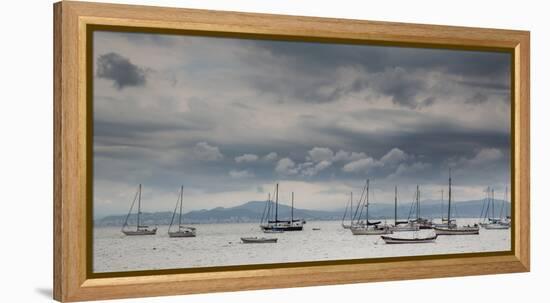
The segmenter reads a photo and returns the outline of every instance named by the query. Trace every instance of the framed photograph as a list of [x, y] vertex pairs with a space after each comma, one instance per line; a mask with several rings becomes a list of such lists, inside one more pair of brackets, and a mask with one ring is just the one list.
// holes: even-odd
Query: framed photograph
[[228, 12], [60, 1], [54, 5], [54, 299], [61, 301], [73, 301], [456, 276], [529, 271], [529, 32], [519, 31]]

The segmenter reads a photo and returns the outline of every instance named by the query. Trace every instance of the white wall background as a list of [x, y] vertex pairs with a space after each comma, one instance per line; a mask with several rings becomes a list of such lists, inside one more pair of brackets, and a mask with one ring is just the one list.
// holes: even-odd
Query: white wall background
[[[453, 1], [424, 0], [406, 1], [349, 1], [235, 0], [231, 1], [133, 0], [111, 2], [224, 10], [406, 22], [531, 30], [532, 35], [531, 72], [532, 144], [532, 273], [522, 274], [455, 278], [271, 290], [125, 300], [120, 302], [296, 302], [379, 301], [383, 302], [412, 301], [478, 302], [486, 301], [515, 302], [531, 299], [539, 301], [546, 297], [550, 268], [550, 247], [545, 219], [550, 213], [550, 195], [545, 185], [550, 172], [548, 135], [546, 131], [550, 126], [550, 95], [547, 89], [550, 78], [550, 18], [544, 1], [473, 1], [469, 0]], [[1, 4], [0, 14], [0, 160], [0, 302], [51, 302], [52, 272], [52, 0], [33, 1], [7, 1]]]

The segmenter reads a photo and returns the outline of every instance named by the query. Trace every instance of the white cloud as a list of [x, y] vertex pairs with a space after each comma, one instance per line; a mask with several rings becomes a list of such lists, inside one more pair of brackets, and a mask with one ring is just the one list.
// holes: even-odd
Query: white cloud
[[231, 170], [229, 173], [229, 175], [233, 178], [242, 179], [240, 178], [245, 178], [254, 177], [254, 174], [250, 172], [247, 170]]
[[206, 142], [198, 142], [194, 148], [194, 152], [196, 157], [200, 160], [208, 161], [212, 161], [219, 160], [223, 158], [223, 154], [220, 151], [218, 147], [212, 146], [210, 145]]
[[366, 172], [370, 169], [379, 165], [377, 163], [374, 159], [370, 158], [361, 159], [354, 161], [351, 162], [345, 165], [342, 169], [343, 171], [348, 172]]
[[257, 155], [253, 154], [243, 154], [243, 155], [236, 157], [235, 160], [237, 163], [250, 162], [254, 162], [258, 160], [259, 158]]
[[332, 160], [334, 154], [332, 150], [328, 148], [324, 147], [315, 147], [309, 151], [308, 154], [308, 159], [309, 159], [315, 162], [319, 162], [323, 161]]
[[486, 149], [481, 149], [472, 159], [468, 160], [468, 163], [472, 165], [476, 165], [495, 161], [500, 159], [504, 156], [503, 155], [502, 151], [496, 148], [484, 148]]
[[395, 165], [401, 162], [407, 160], [408, 156], [406, 153], [401, 150], [397, 148], [393, 148], [380, 159], [381, 164], [386, 165]]
[[275, 152], [271, 152], [269, 153], [263, 157], [263, 160], [268, 161], [274, 161], [278, 158], [278, 154]]
[[314, 165], [316, 166], [311, 166], [307, 168], [302, 171], [302, 174], [306, 176], [311, 176], [315, 175], [321, 171], [331, 166], [332, 164], [332, 162], [324, 160]]
[[274, 170], [278, 173], [286, 175], [293, 175], [298, 173], [298, 169], [296, 167], [295, 162], [288, 158], [283, 158], [278, 161], [278, 162]]
[[333, 161], [337, 162], [342, 161], [355, 161], [361, 159], [368, 158], [366, 154], [362, 152], [348, 152], [343, 150], [339, 150], [333, 157]]

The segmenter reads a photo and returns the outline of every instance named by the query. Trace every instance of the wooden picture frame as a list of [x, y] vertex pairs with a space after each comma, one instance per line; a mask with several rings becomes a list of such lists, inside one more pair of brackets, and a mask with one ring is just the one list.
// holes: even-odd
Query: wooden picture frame
[[[305, 17], [123, 5], [63, 1], [54, 4], [54, 299], [64, 302], [86, 300], [123, 298], [304, 286], [505, 273], [530, 271], [529, 144], [529, 71], [530, 34], [526, 31], [474, 28]], [[90, 204], [85, 202], [89, 199], [90, 161], [92, 152], [88, 138], [91, 127], [89, 94], [86, 84], [89, 80], [90, 60], [86, 60], [90, 26], [112, 26], [136, 28], [146, 32], [160, 28], [172, 32], [213, 33], [238, 37], [266, 37], [295, 40], [333, 42], [366, 43], [459, 49], [491, 49], [506, 50], [513, 54], [512, 97], [512, 188], [513, 206], [512, 251], [501, 253], [477, 253], [458, 255], [364, 260], [360, 262], [305, 263], [298, 266], [293, 265], [244, 267], [240, 269], [176, 272], [171, 271], [112, 277], [91, 275], [88, 249], [91, 241], [88, 237]]]

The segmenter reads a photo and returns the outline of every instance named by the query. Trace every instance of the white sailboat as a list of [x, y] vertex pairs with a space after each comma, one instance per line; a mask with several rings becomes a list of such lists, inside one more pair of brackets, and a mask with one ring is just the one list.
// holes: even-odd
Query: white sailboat
[[[168, 231], [169, 237], [173, 238], [196, 237], [196, 228], [182, 225], [183, 198], [183, 186], [181, 186], [180, 193], [176, 204]], [[172, 226], [174, 225], [174, 220], [179, 207], [178, 225], [177, 230], [172, 230]]]
[[433, 227], [443, 228], [449, 226], [456, 227], [456, 221], [455, 219], [451, 219], [450, 223], [449, 220], [449, 218], [445, 218], [444, 213], [444, 191], [442, 188], [441, 193], [441, 223], [435, 223], [434, 222]]
[[[508, 195], [508, 188], [506, 187], [504, 200], [502, 201], [501, 206], [499, 218], [490, 223], [485, 225], [484, 228], [488, 230], [505, 230], [510, 228], [510, 220], [508, 216], [508, 208], [506, 204], [507, 203]], [[503, 212], [506, 207], [506, 214], [507, 215], [503, 216]], [[494, 203], [494, 192], [493, 194], [493, 205]]]
[[389, 227], [391, 230], [395, 232], [406, 231], [416, 231], [420, 229], [419, 225], [414, 222], [409, 220], [405, 221], [398, 221], [397, 209], [397, 186], [395, 186], [394, 203], [394, 225]]
[[[344, 229], [350, 229], [352, 225], [353, 221], [353, 217], [352, 213], [353, 207], [353, 192], [350, 192], [350, 199], [349, 203], [346, 204], [346, 206], [344, 214], [342, 218], [342, 222], [341, 225]], [[349, 206], [350, 220], [350, 224], [345, 224], [345, 220], [348, 209], [348, 205]]]
[[[138, 190], [131, 205], [129, 212], [126, 218], [121, 230], [125, 235], [130, 236], [151, 235], [155, 235], [157, 231], [157, 227], [151, 228], [148, 226], [141, 224], [141, 191], [143, 185], [139, 184]], [[128, 221], [132, 212], [133, 208], [137, 199], [138, 204], [137, 219], [136, 230], [131, 230], [127, 229], [128, 227]]]
[[[390, 234], [394, 232], [387, 226], [379, 227], [380, 221], [376, 222], [369, 222], [369, 185], [370, 181], [368, 179], [366, 182], [366, 196], [365, 201], [362, 207], [364, 207], [366, 211], [366, 218], [365, 222], [361, 221], [361, 217], [362, 209], [356, 223], [351, 225], [350, 229], [353, 235], [379, 235]], [[360, 200], [359, 205], [361, 205], [361, 198]]]
[[413, 203], [413, 207], [416, 213], [416, 217], [412, 222], [416, 225], [417, 225], [419, 229], [432, 229], [433, 227], [432, 221], [426, 218], [422, 218], [421, 216], [420, 207], [420, 189], [419, 185], [417, 185], [415, 195], [415, 202]]
[[451, 171], [449, 168], [449, 186], [448, 193], [449, 191], [448, 202], [448, 211], [447, 218], [448, 218], [446, 227], [434, 227], [434, 232], [435, 230], [436, 235], [479, 235], [479, 227], [476, 223], [474, 226], [462, 226], [452, 225], [451, 214], [451, 188], [452, 184], [451, 175]]

